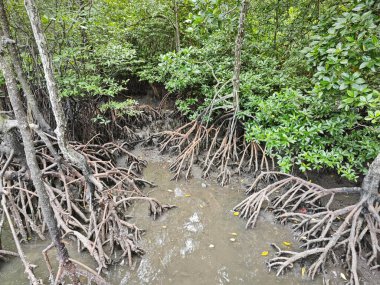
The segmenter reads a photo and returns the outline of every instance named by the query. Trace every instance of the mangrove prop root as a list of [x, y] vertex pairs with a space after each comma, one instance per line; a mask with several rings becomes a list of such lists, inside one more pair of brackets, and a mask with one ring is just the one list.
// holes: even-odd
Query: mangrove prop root
[[[102, 189], [96, 187], [95, 192], [90, 194], [90, 188], [85, 178], [76, 166], [61, 159], [57, 162], [57, 155], [52, 153], [45, 143], [38, 147], [38, 158], [44, 183], [50, 198], [56, 219], [65, 239], [72, 239], [77, 242], [79, 251], [86, 250], [97, 262], [99, 273], [109, 265], [126, 259], [132, 266], [132, 256], [145, 253], [137, 244], [143, 231], [129, 221], [128, 209], [135, 200], [146, 201], [151, 215], [155, 219], [173, 206], [169, 205], [163, 205], [155, 199], [145, 195], [141, 189], [146, 185], [152, 187], [156, 185], [143, 179], [140, 174], [146, 162], [140, 160], [125, 149], [124, 145], [109, 143], [103, 145], [83, 144], [71, 142], [72, 147], [78, 152], [85, 157], [97, 182], [102, 185]], [[19, 178], [11, 180], [7, 179], [3, 189], [12, 199], [12, 203], [19, 213], [18, 217], [12, 216], [12, 220], [19, 221], [15, 225], [16, 235], [22, 238], [26, 235], [36, 234], [43, 237], [45, 227], [38, 204], [38, 198], [29, 182]], [[118, 166], [114, 157], [125, 156], [125, 165]], [[45, 250], [44, 257], [52, 278], [53, 274]], [[17, 172], [21, 167], [16, 164], [11, 164], [10, 171]], [[71, 273], [65, 269], [61, 269], [62, 277]], [[86, 268], [75, 264], [84, 273]], [[93, 281], [99, 276], [92, 276]], [[57, 150], [57, 145], [53, 145]], [[94, 274], [90, 272], [86, 275]]]
[[[292, 268], [295, 263], [307, 264], [307, 272], [309, 277], [314, 278], [317, 273], [323, 271], [327, 262], [342, 263], [348, 270], [351, 284], [359, 284], [358, 259], [366, 260], [368, 266], [372, 269], [379, 269], [380, 251], [379, 241], [380, 231], [380, 200], [379, 195], [366, 191], [359, 187], [326, 189], [318, 185], [290, 175], [276, 172], [266, 172], [259, 175], [247, 191], [248, 197], [233, 209], [239, 211], [241, 217], [247, 219], [246, 228], [255, 226], [260, 212], [264, 209], [273, 211], [276, 220], [282, 223], [292, 223], [304, 250], [300, 252], [281, 250], [278, 246], [273, 245], [277, 250], [277, 256], [268, 261], [268, 268], [277, 270], [277, 276], [287, 269]], [[356, 194], [360, 198], [341, 208], [334, 210], [334, 202], [339, 194]], [[264, 187], [260, 187], [274, 177], [281, 178]]]
[[36, 277], [33, 271], [33, 268], [27, 259], [23, 251], [14, 226], [12, 220], [12, 218], [7, 208], [6, 197], [5, 195], [2, 195], [1, 202], [2, 207], [4, 212], [7, 217], [8, 223], [10, 227], [13, 238], [18, 252], [18, 256], [19, 256], [24, 266], [25, 270], [26, 273], [31, 284], [36, 285], [37, 285], [41, 284], [37, 278]]
[[[176, 160], [170, 165], [170, 170], [175, 173], [173, 179], [178, 179], [183, 175], [187, 180], [191, 175], [191, 169], [193, 164], [199, 162], [203, 169], [203, 176], [208, 177], [213, 172], [217, 173], [217, 181], [223, 185], [230, 183], [231, 174], [245, 172], [254, 172], [262, 170], [269, 170], [273, 169], [274, 165], [273, 161], [268, 159], [263, 148], [254, 142], [247, 144], [244, 139], [244, 135], [239, 135], [239, 131], [232, 115], [228, 114], [216, 120], [214, 124], [208, 127], [196, 120], [187, 123], [173, 131], [165, 131], [160, 133], [160, 152], [176, 153]], [[201, 161], [201, 155], [205, 155], [203, 161]]]

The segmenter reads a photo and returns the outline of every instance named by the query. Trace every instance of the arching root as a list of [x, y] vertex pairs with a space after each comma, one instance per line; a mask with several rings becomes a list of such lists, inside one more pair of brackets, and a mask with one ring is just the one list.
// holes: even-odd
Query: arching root
[[187, 123], [174, 131], [166, 131], [161, 133], [160, 152], [167, 152], [177, 154], [175, 161], [170, 166], [170, 170], [175, 173], [173, 179], [178, 179], [183, 175], [187, 180], [191, 175], [191, 168], [194, 163], [199, 163], [203, 169], [203, 176], [208, 177], [212, 172], [217, 173], [217, 181], [223, 185], [228, 184], [232, 175], [236, 173], [247, 172], [255, 172], [261, 170], [268, 170], [273, 169], [273, 161], [269, 161], [265, 154], [265, 150], [259, 145], [253, 142], [248, 145], [244, 139], [244, 135], [240, 133], [234, 122], [234, 117], [231, 113], [221, 117], [208, 127], [196, 120]]
[[[137, 245], [143, 231], [135, 225], [128, 222], [129, 217], [128, 213], [130, 205], [136, 200], [142, 200], [147, 202], [149, 211], [154, 219], [174, 206], [161, 204], [156, 199], [146, 196], [141, 189], [145, 186], [155, 187], [155, 185], [143, 179], [140, 174], [146, 162], [140, 160], [121, 145], [110, 143], [103, 145], [82, 144], [73, 142], [72, 145], [76, 151], [85, 157], [97, 182], [101, 184], [103, 191], [96, 188], [94, 193], [90, 196], [90, 188], [80, 170], [75, 166], [64, 161], [58, 161], [44, 144], [38, 147], [38, 156], [43, 180], [49, 196], [59, 226], [63, 233], [64, 238], [70, 238], [77, 242], [79, 251], [85, 250], [94, 258], [98, 265], [98, 273], [109, 265], [126, 259], [131, 266], [133, 255], [141, 255], [145, 252]], [[43, 238], [45, 230], [40, 210], [38, 206], [38, 197], [30, 186], [29, 181], [18, 178], [15, 180], [5, 180], [4, 191], [8, 191], [11, 204], [19, 214], [15, 226], [18, 235], [27, 239], [35, 234]], [[125, 156], [126, 166], [117, 166], [115, 156]], [[11, 165], [12, 171], [17, 171], [19, 165]], [[67, 274], [63, 270], [62, 274]]]
[[[268, 261], [268, 268], [277, 270], [277, 276], [287, 269], [292, 268], [294, 263], [302, 263], [307, 264], [308, 274], [313, 279], [318, 272], [323, 271], [327, 263], [331, 261], [336, 264], [343, 264], [349, 271], [351, 284], [359, 284], [358, 260], [363, 259], [372, 270], [380, 269], [380, 249], [379, 243], [380, 231], [380, 196], [363, 191], [360, 187], [326, 189], [318, 185], [290, 175], [276, 172], [268, 172], [259, 175], [246, 193], [251, 195], [233, 209], [239, 211], [241, 217], [247, 219], [247, 227], [255, 227], [260, 211], [265, 210], [272, 210], [276, 220], [282, 223], [292, 223], [295, 231], [299, 234], [298, 238], [305, 250], [301, 252], [289, 251], [284, 251], [275, 246], [278, 252], [276, 257]], [[334, 203], [340, 194], [356, 194], [360, 201], [354, 201], [340, 209], [334, 209]], [[262, 182], [274, 177], [282, 178], [260, 189]]]

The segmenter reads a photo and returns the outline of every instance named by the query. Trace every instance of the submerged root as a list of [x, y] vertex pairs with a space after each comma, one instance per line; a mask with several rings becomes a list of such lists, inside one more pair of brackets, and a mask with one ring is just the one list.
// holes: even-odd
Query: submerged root
[[250, 172], [255, 172], [261, 170], [271, 170], [274, 166], [273, 161], [269, 161], [265, 154], [265, 150], [257, 144], [253, 142], [247, 144], [237, 128], [233, 115], [228, 114], [221, 117], [208, 127], [195, 120], [187, 123], [174, 131], [167, 131], [160, 133], [161, 138], [160, 145], [160, 152], [166, 152], [177, 154], [175, 161], [170, 166], [170, 170], [175, 173], [173, 179], [178, 179], [183, 175], [187, 180], [191, 175], [191, 168], [194, 163], [199, 163], [203, 169], [203, 176], [207, 177], [213, 172], [217, 173], [217, 180], [223, 185], [228, 184], [233, 173]]
[[[380, 200], [379, 195], [368, 192], [358, 187], [326, 189], [318, 185], [290, 175], [274, 172], [260, 174], [246, 193], [251, 195], [233, 209], [239, 211], [241, 217], [247, 219], [247, 228], [255, 226], [260, 213], [263, 209], [273, 211], [276, 220], [282, 223], [292, 223], [295, 231], [299, 234], [298, 238], [305, 250], [301, 252], [285, 251], [274, 245], [277, 250], [277, 257], [268, 261], [268, 268], [277, 270], [277, 276], [287, 269], [292, 268], [295, 263], [308, 263], [308, 276], [314, 278], [317, 273], [323, 271], [328, 261], [345, 265], [349, 272], [351, 284], [359, 284], [358, 259], [366, 260], [368, 266], [374, 270], [380, 268], [380, 248], [379, 244], [380, 228]], [[340, 209], [333, 208], [336, 197], [340, 194], [356, 194], [361, 198]], [[275, 178], [282, 177], [282, 178], [260, 189], [263, 180]]]
[[[154, 219], [173, 206], [169, 205], [163, 205], [153, 198], [148, 197], [141, 191], [142, 187], [146, 185], [154, 187], [155, 185], [145, 180], [139, 176], [146, 162], [140, 160], [129, 152], [124, 146], [113, 143], [99, 145], [72, 143], [73, 148], [79, 153], [84, 156], [96, 180], [102, 187], [92, 188], [76, 166], [59, 159], [44, 145], [38, 147], [38, 156], [43, 180], [49, 196], [59, 227], [63, 231], [63, 238], [70, 238], [76, 241], [78, 245], [78, 251], [86, 250], [96, 261], [98, 265], [98, 273], [112, 264], [126, 259], [131, 266], [133, 255], [139, 255], [145, 253], [137, 244], [143, 231], [133, 224], [129, 223], [128, 207], [136, 200], [142, 200], [147, 202], [150, 213]], [[29, 181], [18, 178], [14, 180], [6, 180], [3, 188], [8, 194], [8, 201], [13, 201], [10, 205], [19, 213], [19, 217], [13, 215], [17, 235], [26, 240], [36, 234], [42, 238], [44, 237], [45, 227], [39, 207], [37, 195], [31, 187]], [[125, 166], [117, 166], [115, 156], [122, 156], [126, 158]], [[18, 169], [19, 165], [12, 165], [13, 171]]]

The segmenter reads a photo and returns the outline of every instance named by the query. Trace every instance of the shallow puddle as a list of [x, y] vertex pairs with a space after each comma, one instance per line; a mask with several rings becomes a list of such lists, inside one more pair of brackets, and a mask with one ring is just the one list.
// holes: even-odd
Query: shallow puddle
[[[150, 161], [144, 172], [144, 177], [158, 185], [158, 187], [143, 189], [163, 203], [173, 204], [177, 206], [155, 221], [148, 215], [148, 205], [144, 203], [137, 203], [131, 208], [132, 222], [147, 231], [140, 243], [147, 253], [140, 258], [136, 258], [133, 267], [129, 268], [126, 264], [112, 267], [105, 277], [112, 284], [258, 284], [322, 284], [322, 278], [312, 281], [302, 279], [301, 268], [296, 267], [285, 276], [276, 277], [274, 272], [268, 273], [265, 261], [275, 253], [269, 245], [274, 242], [285, 248], [298, 249], [292, 234], [287, 228], [273, 223], [269, 215], [262, 218], [254, 230], [245, 230], [245, 221], [233, 215], [232, 208], [245, 197], [240, 183], [234, 183], [228, 187], [221, 187], [215, 183], [196, 177], [189, 181], [171, 181], [172, 174], [168, 170], [170, 157], [157, 156], [156, 152], [144, 152], [151, 157], [141, 157]], [[0, 263], [0, 285], [28, 284], [20, 261], [15, 258], [7, 263]], [[26, 253], [33, 264], [39, 265], [35, 273], [46, 278], [45, 265], [41, 262], [41, 251], [48, 242], [35, 241], [25, 246]], [[74, 245], [69, 249], [74, 258], [81, 260], [94, 268], [95, 264], [86, 253], [77, 254]], [[290, 248], [283, 245], [284, 241], [291, 242]], [[268, 256], [261, 256], [262, 251], [269, 251]], [[342, 281], [337, 279], [329, 284], [338, 284]], [[143, 152], [136, 154], [143, 156]]]

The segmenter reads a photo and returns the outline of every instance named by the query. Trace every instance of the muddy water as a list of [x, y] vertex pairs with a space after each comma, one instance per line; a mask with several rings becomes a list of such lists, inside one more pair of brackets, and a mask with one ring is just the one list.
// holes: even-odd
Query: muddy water
[[288, 229], [272, 223], [270, 217], [265, 217], [254, 231], [246, 231], [244, 221], [233, 215], [231, 210], [244, 196], [240, 183], [234, 183], [228, 187], [223, 188], [210, 181], [201, 179], [199, 171], [194, 171], [195, 178], [190, 181], [171, 181], [172, 174], [168, 170], [171, 158], [160, 156], [152, 150], [152, 152], [139, 153], [140, 157], [148, 160], [149, 164], [144, 173], [144, 177], [158, 185], [158, 187], [151, 189], [150, 195], [160, 200], [179, 207], [168, 212], [157, 221], [153, 221], [147, 215], [147, 206], [136, 204], [133, 209], [134, 222], [141, 227], [149, 229], [141, 243], [147, 252], [136, 264], [134, 270], [127, 271], [123, 268], [118, 267], [111, 274], [114, 284], [307, 284], [321, 284], [323, 280], [317, 280], [313, 282], [302, 280], [300, 268], [284, 277], [276, 277], [273, 273], [269, 275], [264, 261], [269, 257], [260, 256], [262, 251], [270, 251], [269, 256], [273, 254], [269, 243], [274, 242], [292, 241], [292, 247], [296, 248], [292, 235]]
[[[190, 181], [170, 181], [171, 175], [168, 170], [171, 158], [159, 156], [153, 152], [144, 152], [150, 154], [150, 157], [141, 157], [148, 160], [149, 164], [144, 173], [145, 178], [156, 183], [158, 187], [145, 189], [149, 195], [169, 204], [175, 204], [178, 208], [171, 210], [154, 222], [148, 215], [148, 205], [137, 203], [131, 208], [131, 213], [134, 217], [132, 221], [147, 231], [141, 242], [141, 246], [146, 250], [146, 254], [141, 258], [136, 258], [134, 266], [130, 269], [126, 264], [113, 267], [105, 277], [112, 284], [259, 284], [322, 284], [322, 280], [309, 281], [302, 278], [300, 268], [296, 268], [285, 276], [276, 277], [274, 273], [268, 273], [265, 263], [266, 259], [274, 254], [269, 243], [288, 241], [292, 243], [291, 248], [298, 249], [290, 231], [282, 226], [274, 224], [269, 216], [263, 217], [255, 230], [245, 230], [245, 222], [232, 214], [230, 209], [241, 200], [244, 195], [239, 183], [234, 183], [228, 187], [221, 188], [216, 184], [199, 178], [199, 173], [195, 173], [195, 178]], [[27, 284], [21, 263], [16, 258], [7, 263], [0, 263], [0, 285], [12, 285]], [[48, 242], [35, 241], [25, 246], [25, 251], [32, 263], [39, 265], [36, 272], [39, 276], [46, 277], [45, 267], [41, 261], [41, 250], [46, 246]], [[94, 267], [93, 261], [84, 253], [77, 254], [73, 245], [69, 250], [75, 258], [81, 260]], [[264, 251], [269, 251], [269, 256], [265, 257], [260, 254]], [[339, 284], [339, 280], [335, 280], [329, 284]], [[142, 152], [137, 154], [143, 156]]]

